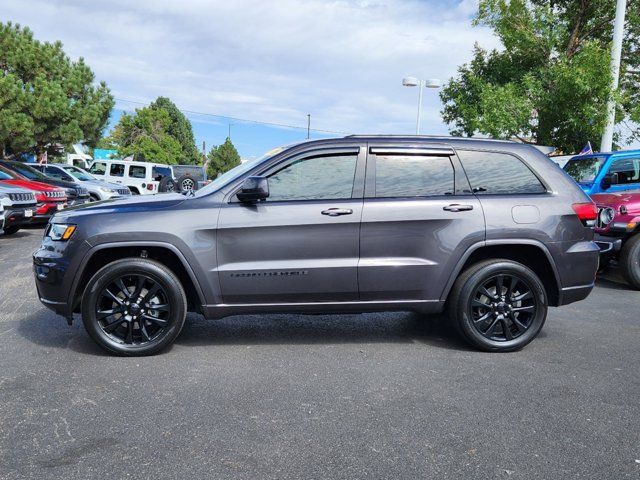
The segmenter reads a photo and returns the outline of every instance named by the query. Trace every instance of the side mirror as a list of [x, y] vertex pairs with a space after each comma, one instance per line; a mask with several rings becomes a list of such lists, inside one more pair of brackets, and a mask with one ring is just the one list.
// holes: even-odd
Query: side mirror
[[266, 199], [269, 195], [268, 179], [260, 176], [250, 176], [245, 179], [240, 190], [237, 194], [238, 199], [242, 202], [254, 202]]
[[609, 173], [604, 176], [604, 177], [601, 183], [601, 187], [605, 190], [611, 187], [611, 186], [619, 183], [619, 178], [618, 173]]

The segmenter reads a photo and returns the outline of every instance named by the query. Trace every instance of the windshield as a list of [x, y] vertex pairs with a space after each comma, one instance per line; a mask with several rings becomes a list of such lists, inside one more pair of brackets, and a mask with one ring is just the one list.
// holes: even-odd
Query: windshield
[[200, 196], [208, 194], [221, 188], [228, 183], [236, 179], [259, 164], [283, 151], [283, 150], [288, 147], [285, 146], [272, 149], [262, 156], [256, 159], [248, 161], [239, 165], [219, 176], [210, 183], [196, 192], [196, 196]]
[[593, 183], [600, 169], [605, 161], [606, 157], [590, 157], [586, 158], [574, 157], [567, 162], [563, 168], [577, 183]]
[[9, 162], [7, 166], [11, 169], [30, 180], [40, 181], [49, 179], [48, 177], [36, 170], [26, 165], [16, 162]]
[[14, 178], [12, 177], [6, 173], [4, 171], [0, 170], [0, 180], [10, 180]]
[[73, 166], [66, 166], [62, 167], [65, 171], [76, 179], [80, 181], [88, 181], [97, 180], [92, 175], [85, 171], [77, 167]]

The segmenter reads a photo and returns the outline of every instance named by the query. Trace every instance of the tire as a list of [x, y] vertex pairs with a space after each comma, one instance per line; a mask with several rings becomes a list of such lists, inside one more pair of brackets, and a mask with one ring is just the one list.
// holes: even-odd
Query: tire
[[91, 193], [90, 196], [90, 200], [91, 202], [95, 202], [100, 201], [100, 197], [98, 195]]
[[623, 244], [619, 257], [619, 263], [623, 276], [627, 282], [635, 288], [640, 290], [640, 234], [635, 234]]
[[4, 235], [11, 235], [17, 233], [20, 229], [20, 227], [18, 226], [8, 226], [10, 227], [6, 227], [3, 229]]
[[175, 183], [173, 179], [169, 177], [164, 177], [159, 181], [158, 191], [163, 193], [170, 192], [174, 192], [176, 187]]
[[137, 258], [125, 258], [113, 262], [105, 266], [92, 276], [84, 291], [81, 307], [83, 325], [88, 333], [95, 342], [107, 352], [123, 356], [142, 356], [155, 354], [172, 344], [179, 334], [184, 325], [187, 308], [186, 295], [180, 282], [174, 273], [162, 264], [152, 260]]
[[177, 179], [176, 183], [177, 189], [180, 192], [188, 191], [190, 190], [194, 191], [198, 189], [198, 182], [192, 177], [188, 175], [183, 175]]
[[546, 320], [548, 305], [547, 295], [544, 286], [536, 274], [524, 265], [507, 259], [494, 259], [477, 263], [463, 272], [454, 283], [448, 301], [449, 317], [458, 332], [469, 344], [483, 351], [500, 352], [509, 352], [521, 349], [533, 340], [541, 330]]

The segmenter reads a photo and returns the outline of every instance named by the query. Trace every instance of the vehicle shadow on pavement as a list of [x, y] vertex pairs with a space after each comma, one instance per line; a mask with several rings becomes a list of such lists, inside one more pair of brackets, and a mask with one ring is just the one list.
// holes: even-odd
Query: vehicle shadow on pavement
[[93, 342], [86, 332], [79, 317], [75, 319], [72, 326], [69, 326], [63, 318], [52, 314], [48, 309], [42, 309], [20, 320], [17, 329], [18, 333], [24, 338], [33, 343], [47, 348], [68, 349], [80, 353], [92, 355], [108, 355], [100, 347]]
[[421, 343], [442, 348], [460, 350], [470, 350], [448, 324], [446, 316], [426, 316], [413, 313], [398, 312], [396, 313], [377, 313], [341, 315], [250, 315], [229, 317], [219, 320], [205, 320], [202, 316], [190, 315], [181, 334], [175, 342], [180, 345], [212, 345], [307, 344], [376, 343]]
[[[286, 345], [364, 343], [419, 343], [440, 348], [466, 351], [471, 350], [448, 325], [446, 315], [425, 316], [413, 313], [399, 312], [395, 313], [377, 313], [349, 315], [255, 315], [235, 316], [217, 320], [208, 320], [199, 315], [189, 314], [182, 331], [175, 343], [182, 346], [282, 344]], [[83, 354], [103, 356], [108, 355], [92, 341], [84, 329], [81, 320], [76, 316], [71, 327], [61, 318], [53, 315], [45, 308], [22, 319], [17, 328], [20, 335], [31, 342], [47, 348], [67, 349]]]
[[603, 272], [601, 272], [598, 276], [596, 280], [596, 285], [603, 288], [607, 289], [620, 290], [637, 291], [631, 286], [626, 282], [618, 268], [608, 268]]

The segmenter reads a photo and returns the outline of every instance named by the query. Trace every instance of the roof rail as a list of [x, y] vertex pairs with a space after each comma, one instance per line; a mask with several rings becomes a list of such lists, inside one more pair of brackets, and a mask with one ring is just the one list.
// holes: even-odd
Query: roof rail
[[445, 135], [426, 135], [422, 134], [418, 135], [412, 134], [351, 134], [342, 138], [414, 138], [418, 139], [422, 138], [429, 139], [451, 139], [467, 141], [475, 141], [479, 140], [499, 142], [518, 143], [513, 140], [507, 139], [498, 139], [486, 137], [468, 137]]

